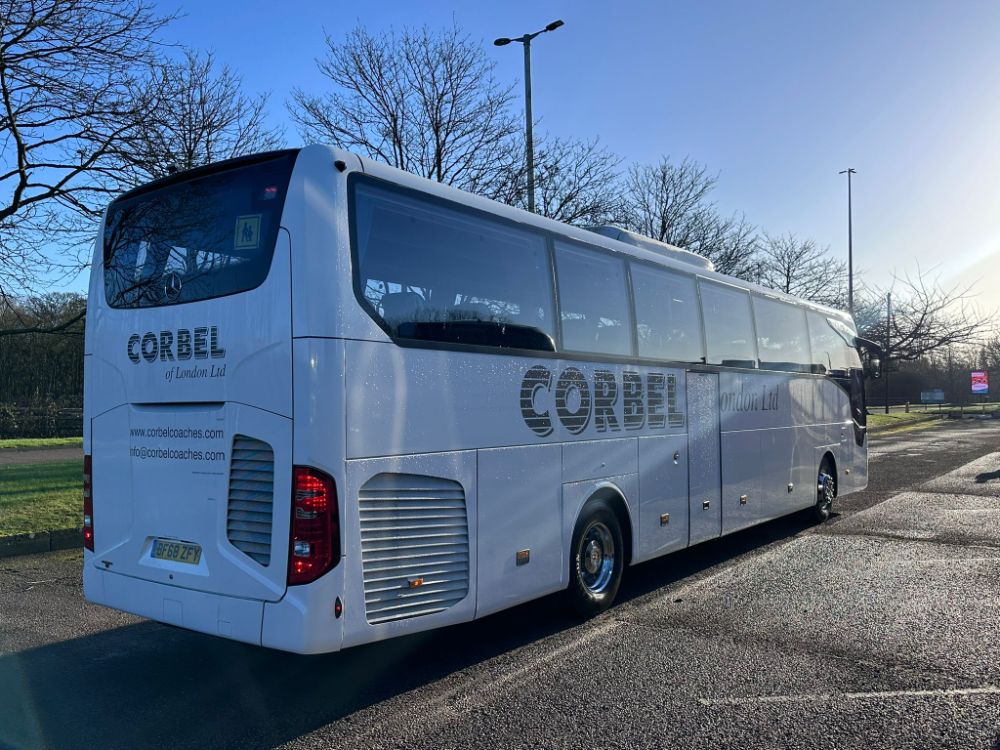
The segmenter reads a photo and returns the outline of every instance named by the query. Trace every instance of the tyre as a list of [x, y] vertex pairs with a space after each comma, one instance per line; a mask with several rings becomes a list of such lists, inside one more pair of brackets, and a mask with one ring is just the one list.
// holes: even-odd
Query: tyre
[[576, 523], [572, 538], [568, 595], [571, 604], [581, 616], [590, 617], [606, 610], [612, 605], [621, 582], [624, 566], [624, 547], [622, 531], [616, 513], [605, 500], [591, 500], [584, 507]]
[[813, 511], [814, 518], [819, 524], [825, 521], [830, 517], [833, 502], [836, 496], [836, 484], [835, 471], [831, 458], [828, 456], [823, 459], [818, 472], [817, 489], [817, 499]]

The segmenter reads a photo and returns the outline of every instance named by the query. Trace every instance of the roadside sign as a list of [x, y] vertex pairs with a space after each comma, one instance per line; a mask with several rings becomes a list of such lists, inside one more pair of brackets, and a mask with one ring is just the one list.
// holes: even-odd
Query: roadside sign
[[945, 399], [943, 389], [930, 389], [932, 390], [920, 391], [920, 401], [925, 404], [944, 403]]
[[971, 390], [973, 395], [988, 395], [989, 390], [988, 383], [988, 371], [972, 371], [971, 376]]

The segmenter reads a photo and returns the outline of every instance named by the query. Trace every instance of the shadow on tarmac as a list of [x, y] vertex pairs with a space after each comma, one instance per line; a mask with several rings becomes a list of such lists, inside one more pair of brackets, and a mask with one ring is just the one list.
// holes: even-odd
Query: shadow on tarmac
[[[537, 640], [579, 626], [579, 619], [567, 611], [560, 596], [551, 596], [469, 623], [320, 656], [300, 656], [259, 648], [148, 622], [132, 625], [0, 657], [0, 748], [42, 747], [53, 748], [235, 747], [251, 750], [274, 747], [368, 707]], [[811, 525], [808, 514], [796, 514], [628, 569], [619, 596], [619, 602], [631, 600], [806, 529]], [[407, 710], [420, 711], [419, 702]]]

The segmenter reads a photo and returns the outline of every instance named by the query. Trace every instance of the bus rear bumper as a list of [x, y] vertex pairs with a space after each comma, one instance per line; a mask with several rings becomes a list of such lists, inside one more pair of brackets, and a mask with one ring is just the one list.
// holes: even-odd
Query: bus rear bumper
[[84, 569], [84, 595], [88, 601], [164, 623], [200, 632], [261, 646], [261, 630], [264, 602], [225, 596], [171, 586], [99, 569], [86, 563]]
[[[332, 570], [314, 582], [306, 585], [288, 587], [284, 596], [279, 602], [264, 602], [261, 646], [302, 654], [314, 654], [338, 651], [342, 648], [344, 629], [344, 579], [345, 559]], [[337, 614], [337, 601], [340, 601], [340, 615]]]
[[335, 606], [342, 573], [336, 569], [313, 584], [289, 588], [281, 601], [265, 602], [185, 589], [103, 570], [85, 561], [83, 578], [85, 599], [90, 602], [164, 623], [207, 634], [256, 645], [302, 654], [313, 654], [340, 650], [343, 637], [343, 620], [336, 616]]

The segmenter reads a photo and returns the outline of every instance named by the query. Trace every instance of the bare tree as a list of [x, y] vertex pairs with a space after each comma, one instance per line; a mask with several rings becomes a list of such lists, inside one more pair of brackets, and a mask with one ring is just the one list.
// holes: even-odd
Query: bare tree
[[758, 246], [757, 229], [742, 214], [726, 218], [719, 215], [711, 196], [717, 181], [717, 176], [709, 174], [706, 167], [687, 158], [676, 164], [664, 156], [657, 165], [634, 165], [627, 171], [622, 188], [623, 202], [620, 222], [630, 229], [658, 240], [679, 246], [710, 258], [720, 272], [744, 278], [752, 278], [755, 268], [753, 262]]
[[[606, 223], [612, 220], [620, 201], [617, 179], [617, 169], [621, 160], [599, 144], [597, 140], [585, 141], [563, 139], [556, 137], [545, 137], [540, 142], [536, 157], [535, 178], [536, 212], [542, 215], [565, 223], [590, 225]], [[519, 173], [525, 174], [523, 167]], [[527, 208], [526, 202], [521, 208]]]
[[30, 288], [46, 269], [52, 251], [64, 243], [72, 245], [78, 238], [75, 217], [94, 217], [119, 178], [112, 156], [118, 141], [145, 111], [145, 102], [134, 97], [135, 84], [154, 59], [157, 32], [171, 19], [157, 15], [144, 0], [0, 0], [0, 263], [0, 297]]
[[486, 58], [482, 45], [473, 42], [457, 27], [434, 32], [426, 27], [374, 35], [359, 26], [340, 43], [328, 36], [326, 57], [317, 61], [320, 72], [333, 84], [333, 91], [318, 96], [296, 88], [290, 111], [306, 140], [317, 140], [360, 151], [364, 155], [428, 178], [465, 188], [483, 190], [505, 178], [509, 169], [510, 140], [518, 131], [518, 123], [510, 111], [511, 87], [498, 84], [493, 76], [495, 64]]
[[[916, 275], [896, 278], [889, 289], [862, 290], [860, 295], [856, 295], [855, 316], [863, 336], [886, 346], [886, 358], [897, 361], [914, 361], [953, 347], [960, 348], [980, 343], [989, 323], [988, 319], [971, 304], [970, 287], [942, 286], [938, 281], [918, 271]], [[892, 293], [892, 321], [887, 325], [886, 294]]]
[[812, 239], [801, 239], [791, 233], [783, 235], [765, 235], [757, 260], [758, 268], [757, 282], [763, 285], [795, 296], [835, 307], [846, 307], [846, 264], [831, 257], [828, 248], [820, 248]]
[[131, 183], [138, 184], [181, 170], [247, 154], [271, 150], [282, 146], [283, 132], [264, 124], [268, 95], [250, 96], [243, 91], [242, 78], [225, 65], [217, 70], [212, 54], [201, 55], [188, 50], [182, 59], [161, 62], [152, 78], [135, 91], [138, 97], [151, 103], [149, 110], [137, 125], [123, 136], [117, 147]]
[[1000, 377], [1000, 333], [992, 335], [984, 344], [980, 352], [980, 366], [985, 369], [997, 371]]
[[[618, 179], [619, 158], [601, 145], [597, 139], [586, 141], [544, 135], [536, 139], [535, 178], [536, 213], [568, 224], [589, 225], [612, 223], [619, 212], [620, 202]], [[523, 140], [511, 139], [508, 151], [501, 160], [505, 170], [491, 178], [488, 184], [466, 186], [471, 190], [492, 199], [527, 210], [527, 177]]]
[[678, 164], [672, 162], [665, 156], [657, 165], [632, 165], [624, 179], [624, 214], [622, 218], [628, 228], [655, 239], [690, 249], [701, 240], [705, 227], [715, 215], [714, 206], [709, 197], [716, 184], [717, 177], [708, 173], [705, 166], [686, 158]]
[[721, 273], [747, 280], [754, 280], [756, 271], [756, 259], [760, 244], [759, 230], [742, 214], [735, 214], [731, 217], [725, 218], [707, 213], [703, 218], [700, 239], [692, 244], [691, 248], [713, 262], [715, 269]]
[[[53, 436], [57, 434], [79, 434], [82, 397], [84, 352], [83, 325], [78, 316], [85, 309], [86, 299], [83, 295], [68, 293], [49, 293], [39, 296], [22, 299], [12, 306], [0, 310], [0, 330], [15, 327], [27, 331], [26, 335], [4, 337], [0, 333], [0, 437]], [[75, 323], [62, 328], [58, 335], [32, 335], [32, 332], [48, 331], [61, 322], [75, 319]]]

